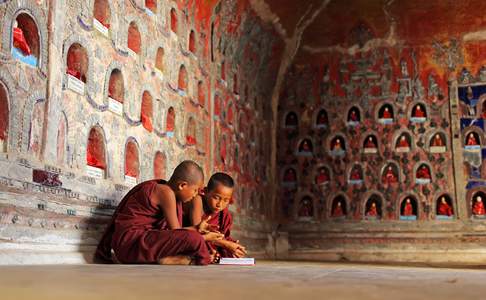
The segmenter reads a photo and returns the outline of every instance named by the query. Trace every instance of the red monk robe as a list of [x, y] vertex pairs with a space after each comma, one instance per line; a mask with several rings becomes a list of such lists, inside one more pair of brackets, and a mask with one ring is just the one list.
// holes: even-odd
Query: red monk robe
[[442, 139], [439, 134], [436, 134], [433, 139], [432, 142], [432, 146], [435, 147], [443, 147], [444, 145], [444, 143]]
[[483, 201], [482, 201], [481, 197], [477, 197], [476, 201], [473, 206], [473, 214], [476, 215], [485, 215], [486, 213], [486, 212]]
[[378, 215], [377, 208], [375, 203], [372, 203], [372, 204], [367, 213], [366, 212], [366, 216], [371, 217], [377, 217]]
[[26, 40], [23, 32], [21, 28], [15, 27], [13, 29], [13, 46], [18, 49], [25, 55], [27, 56], [31, 55], [31, 50]]
[[344, 214], [341, 203], [342, 202], [338, 202], [335, 207], [332, 213], [332, 216], [335, 217], [340, 217], [344, 216]]
[[407, 148], [411, 147], [410, 146], [406, 137], [405, 136], [401, 136], [398, 144], [398, 147]]
[[358, 168], [354, 168], [351, 173], [350, 178], [352, 180], [361, 180], [361, 174], [359, 169]]
[[420, 105], [417, 105], [415, 108], [414, 112], [413, 117], [420, 118], [425, 118], [425, 113], [422, 109]]
[[413, 207], [409, 199], [407, 199], [406, 202], [403, 213], [403, 216], [412, 216], [414, 215], [413, 211]]
[[[204, 239], [198, 231], [179, 229], [171, 230], [164, 216], [163, 210], [151, 201], [152, 194], [157, 184], [168, 184], [163, 180], [151, 180], [139, 184], [129, 191], [119, 204], [108, 227], [99, 243], [95, 255], [95, 262], [113, 263], [111, 252], [112, 248], [117, 260], [123, 263], [156, 263], [163, 257], [183, 255], [192, 257], [196, 264], [205, 265], [209, 263], [211, 259]], [[182, 222], [182, 202], [177, 201], [176, 205], [178, 222], [180, 227]]]
[[438, 211], [438, 215], [447, 216], [451, 216], [453, 215], [453, 211], [451, 206], [448, 204], [444, 198], [442, 198], [439, 204]]
[[429, 171], [428, 167], [424, 166], [422, 166], [418, 169], [417, 174], [417, 178], [422, 179], [431, 179], [430, 171]]
[[468, 136], [468, 137], [466, 145], [470, 146], [474, 146], [478, 145], [478, 144], [475, 137], [473, 133], [470, 133]]
[[387, 106], [384, 110], [382, 118], [387, 119], [391, 119], [392, 117], [391, 113], [388, 108]]
[[[211, 217], [207, 224], [213, 225], [218, 227], [218, 231], [224, 235], [224, 239], [228, 241], [234, 242], [238, 242], [231, 237], [231, 228], [233, 224], [232, 216], [227, 207], [223, 210], [212, 214], [210, 213], [210, 209], [204, 199], [203, 203], [205, 214], [203, 215], [203, 219], [207, 218], [208, 215], [211, 215]], [[212, 242], [207, 242], [208, 247], [218, 252], [220, 257], [236, 257], [227, 249], [223, 247], [215, 246]]]

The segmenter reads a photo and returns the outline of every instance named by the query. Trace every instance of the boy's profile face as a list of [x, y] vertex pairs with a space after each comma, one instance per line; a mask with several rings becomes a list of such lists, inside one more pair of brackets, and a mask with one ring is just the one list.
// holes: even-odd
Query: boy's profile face
[[226, 186], [222, 184], [216, 184], [215, 188], [206, 192], [206, 200], [207, 204], [213, 212], [219, 212], [225, 209], [231, 201], [233, 193], [233, 188]]
[[201, 188], [202, 188], [204, 184], [202, 180], [196, 184], [192, 185], [187, 182], [181, 182], [178, 184], [178, 188], [177, 197], [183, 202], [188, 202], [192, 200], [198, 193]]

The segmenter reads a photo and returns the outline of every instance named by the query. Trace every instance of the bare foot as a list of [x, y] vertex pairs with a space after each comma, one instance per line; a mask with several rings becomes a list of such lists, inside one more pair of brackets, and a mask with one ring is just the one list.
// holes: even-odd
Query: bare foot
[[191, 258], [187, 256], [167, 256], [169, 257], [165, 257], [159, 260], [159, 264], [164, 265], [189, 265], [191, 262]]

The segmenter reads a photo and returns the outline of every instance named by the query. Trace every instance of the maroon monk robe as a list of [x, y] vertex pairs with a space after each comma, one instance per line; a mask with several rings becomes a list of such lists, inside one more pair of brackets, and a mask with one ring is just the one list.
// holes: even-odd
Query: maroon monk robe
[[[237, 242], [231, 236], [231, 229], [233, 222], [232, 217], [227, 207], [220, 212], [216, 213], [211, 214], [209, 208], [207, 206], [205, 201], [203, 201], [204, 209], [205, 213], [203, 219], [207, 217], [210, 213], [212, 218], [207, 222], [210, 224], [218, 227], [218, 231], [224, 235], [224, 239], [233, 242]], [[207, 246], [215, 250], [219, 253], [221, 257], [235, 257], [232, 253], [225, 248], [216, 246], [208, 241]]]
[[[111, 256], [111, 248], [121, 263], [157, 263], [161, 258], [169, 256], [183, 255], [192, 257], [196, 264], [205, 265], [210, 262], [210, 256], [203, 237], [199, 232], [182, 229], [170, 230], [161, 208], [149, 201], [157, 184], [166, 184], [165, 180], [151, 180], [139, 184], [129, 191], [119, 204], [105, 233], [100, 241], [95, 254], [95, 262], [113, 263]], [[182, 221], [182, 203], [177, 200], [177, 213], [180, 225]]]

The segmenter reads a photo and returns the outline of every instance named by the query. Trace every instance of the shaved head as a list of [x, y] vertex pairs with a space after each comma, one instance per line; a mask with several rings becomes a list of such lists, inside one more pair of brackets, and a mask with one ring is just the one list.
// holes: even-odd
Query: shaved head
[[204, 174], [202, 168], [195, 162], [191, 160], [187, 160], [180, 163], [175, 169], [170, 179], [170, 181], [175, 183], [179, 182], [184, 181], [191, 185], [197, 184], [204, 180]]

